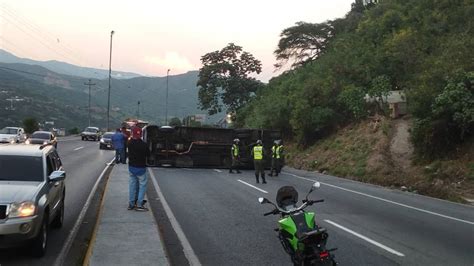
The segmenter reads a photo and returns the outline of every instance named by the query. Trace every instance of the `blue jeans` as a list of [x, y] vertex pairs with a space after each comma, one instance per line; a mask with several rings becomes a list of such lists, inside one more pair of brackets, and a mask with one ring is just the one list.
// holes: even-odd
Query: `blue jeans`
[[129, 205], [134, 207], [135, 203], [139, 206], [142, 206], [146, 190], [147, 182], [147, 175], [145, 171], [145, 174], [139, 176], [131, 174], [130, 172], [129, 187]]
[[125, 155], [125, 149], [123, 148], [119, 149], [115, 149], [115, 162], [116, 164], [121, 163], [126, 163], [125, 160], [126, 160]]

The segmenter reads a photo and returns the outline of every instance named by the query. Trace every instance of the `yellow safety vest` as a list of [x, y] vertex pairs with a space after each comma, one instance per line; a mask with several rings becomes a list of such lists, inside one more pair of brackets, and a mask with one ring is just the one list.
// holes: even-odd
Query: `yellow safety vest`
[[279, 147], [275, 145], [272, 148], [272, 157], [275, 158], [279, 159], [280, 157], [279, 151]]
[[283, 145], [281, 145], [277, 147], [277, 157], [279, 160], [282, 156], [283, 149]]
[[233, 144], [232, 149], [232, 153], [233, 157], [238, 157], [239, 155], [239, 146], [235, 144]]
[[253, 149], [254, 160], [262, 160], [263, 158], [263, 147], [261, 146], [254, 146]]

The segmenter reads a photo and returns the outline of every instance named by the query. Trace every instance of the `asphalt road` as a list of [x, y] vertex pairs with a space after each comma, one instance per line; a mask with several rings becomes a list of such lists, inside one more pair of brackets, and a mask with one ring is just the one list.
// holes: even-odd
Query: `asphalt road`
[[58, 151], [67, 174], [66, 181], [66, 187], [65, 216], [63, 228], [50, 231], [49, 245], [47, 253], [44, 258], [38, 259], [30, 257], [24, 249], [14, 249], [0, 250], [0, 265], [53, 265], [68, 237], [97, 179], [108, 163], [114, 158], [114, 151], [99, 150], [98, 142], [88, 141], [81, 141], [79, 137], [61, 139], [58, 145]]
[[[278, 216], [263, 216], [263, 213], [272, 209], [271, 205], [260, 205], [256, 199], [263, 196], [274, 202], [278, 188], [285, 185], [292, 185], [297, 189], [301, 200], [316, 180], [322, 183], [321, 188], [310, 194], [312, 199], [325, 199], [324, 203], [316, 204], [306, 209], [316, 211], [316, 220], [322, 226], [328, 229], [329, 235], [328, 248], [337, 247], [336, 258], [341, 265], [474, 265], [474, 208], [418, 195], [355, 182], [344, 179], [290, 169], [278, 177], [267, 177], [268, 184], [256, 184], [252, 171], [246, 171], [242, 174], [228, 174], [226, 170], [155, 168], [153, 171], [163, 194], [190, 244], [202, 265], [291, 265], [289, 258], [283, 250], [273, 230], [277, 224]], [[242, 182], [255, 186], [263, 191], [258, 190]]]

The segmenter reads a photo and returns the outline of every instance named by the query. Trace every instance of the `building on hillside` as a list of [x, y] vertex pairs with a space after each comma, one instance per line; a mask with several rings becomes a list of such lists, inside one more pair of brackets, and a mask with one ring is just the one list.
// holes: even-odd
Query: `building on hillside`
[[388, 103], [390, 111], [390, 117], [393, 118], [397, 118], [406, 114], [407, 114], [407, 103], [405, 94], [403, 91], [397, 90], [399, 91], [390, 91], [386, 98], [386, 102]]
[[390, 112], [390, 117], [395, 119], [406, 114], [407, 114], [407, 105], [406, 96], [404, 92], [400, 90], [396, 90], [394, 91], [389, 91], [387, 95], [387, 96], [381, 98], [379, 97], [370, 97], [367, 93], [364, 99], [369, 103], [373, 103], [375, 102], [380, 105], [384, 105], [387, 104], [389, 108]]

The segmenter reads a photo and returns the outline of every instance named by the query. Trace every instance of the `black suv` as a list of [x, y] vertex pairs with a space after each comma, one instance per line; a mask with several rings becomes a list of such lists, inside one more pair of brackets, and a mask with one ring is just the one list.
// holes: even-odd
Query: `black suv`
[[52, 145], [40, 145], [9, 144], [10, 145], [0, 145], [0, 248], [4, 248], [27, 245], [33, 256], [40, 257], [44, 255], [47, 249], [49, 229], [50, 225], [55, 228], [59, 228], [63, 225], [65, 202], [65, 175], [59, 155]]

